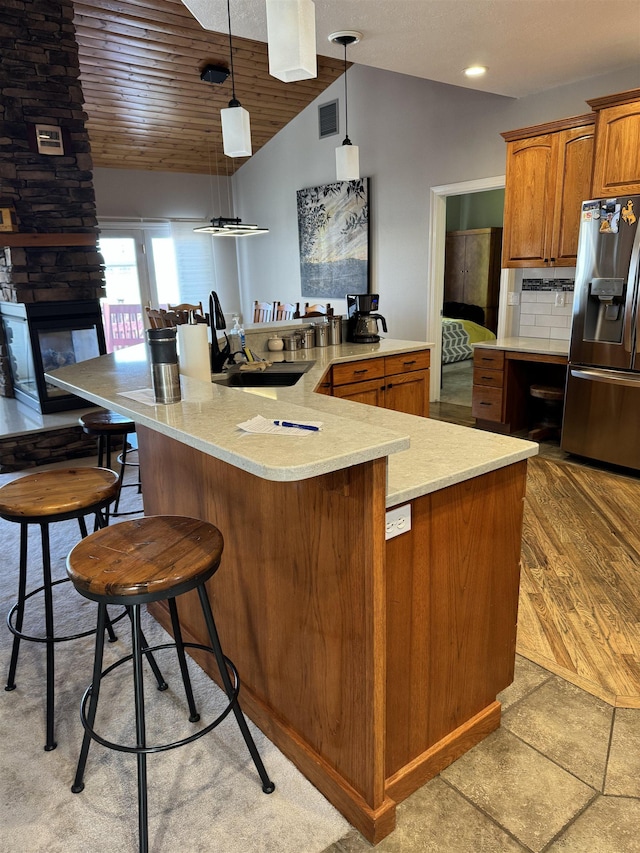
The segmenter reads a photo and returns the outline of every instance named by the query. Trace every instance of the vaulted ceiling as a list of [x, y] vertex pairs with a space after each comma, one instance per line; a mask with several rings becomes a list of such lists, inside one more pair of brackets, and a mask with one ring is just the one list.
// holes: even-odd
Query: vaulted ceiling
[[[221, 85], [200, 80], [200, 70], [208, 64], [229, 66], [229, 34], [205, 31], [179, 0], [74, 0], [75, 16], [81, 75], [94, 166], [229, 175], [246, 161], [242, 158], [229, 158], [222, 154], [220, 111], [231, 100], [231, 78]], [[253, 150], [254, 154], [344, 72], [344, 60], [318, 56], [318, 78], [286, 84], [269, 75], [267, 44], [233, 36], [236, 97], [250, 113]]]
[[[634, 65], [640, 69], [640, 0], [470, 0], [315, 0], [318, 79], [285, 84], [268, 74], [265, 0], [231, 0], [236, 96], [250, 113], [254, 154], [344, 72], [343, 48], [328, 41], [329, 32], [354, 29], [364, 32], [364, 39], [349, 51], [349, 59], [360, 64], [517, 98]], [[200, 71], [205, 64], [230, 65], [226, 0], [78, 0], [74, 0], [81, 75], [95, 166], [231, 175], [246, 160], [222, 155], [220, 111], [231, 99], [231, 81], [215, 84], [200, 81]], [[490, 66], [485, 78], [465, 79], [462, 69], [473, 62]], [[209, 30], [202, 27], [185, 3], [204, 21]]]

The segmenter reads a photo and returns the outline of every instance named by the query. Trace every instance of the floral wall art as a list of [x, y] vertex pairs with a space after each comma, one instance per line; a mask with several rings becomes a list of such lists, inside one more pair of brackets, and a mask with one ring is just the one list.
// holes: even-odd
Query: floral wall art
[[336, 182], [322, 186], [308, 188], [297, 191], [297, 207], [299, 236], [301, 283], [301, 295], [312, 299], [333, 297], [344, 298], [347, 293], [360, 294], [367, 293], [369, 288], [369, 178], [353, 181]]

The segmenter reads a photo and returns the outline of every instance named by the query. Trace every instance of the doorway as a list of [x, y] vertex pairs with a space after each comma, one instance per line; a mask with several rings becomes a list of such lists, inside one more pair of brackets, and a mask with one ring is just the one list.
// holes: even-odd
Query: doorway
[[[444, 291], [445, 250], [447, 227], [447, 199], [505, 189], [505, 176], [494, 177], [434, 187], [430, 191], [429, 269], [428, 274], [429, 312], [427, 339], [434, 342], [432, 358], [430, 398], [432, 402], [439, 402], [442, 377], [442, 335], [441, 320]], [[513, 270], [502, 270], [501, 274], [497, 332], [498, 338], [504, 334], [506, 314], [506, 293], [513, 279]]]

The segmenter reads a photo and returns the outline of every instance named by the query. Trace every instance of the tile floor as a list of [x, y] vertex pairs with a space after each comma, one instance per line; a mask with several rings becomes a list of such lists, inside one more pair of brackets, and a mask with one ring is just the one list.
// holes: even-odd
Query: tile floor
[[[518, 655], [514, 683], [499, 696], [503, 710], [501, 727], [397, 807], [397, 829], [374, 849], [379, 853], [640, 853], [640, 710], [616, 709]], [[346, 836], [323, 853], [363, 853], [374, 848], [354, 829]]]

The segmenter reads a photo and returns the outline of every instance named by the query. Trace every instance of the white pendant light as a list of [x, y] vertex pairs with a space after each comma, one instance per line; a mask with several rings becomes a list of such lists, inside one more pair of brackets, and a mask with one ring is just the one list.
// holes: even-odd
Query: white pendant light
[[249, 112], [242, 107], [235, 94], [235, 85], [233, 59], [233, 51], [231, 29], [230, 6], [230, 0], [227, 1], [231, 78], [232, 82], [232, 97], [227, 108], [221, 110], [221, 117], [223, 141], [223, 148], [225, 155], [232, 157], [244, 157], [251, 156], [252, 150]]
[[316, 35], [315, 20], [315, 6], [313, 0], [266, 0], [266, 5], [269, 63], [269, 74], [287, 83], [317, 77]]
[[347, 45], [358, 43], [362, 38], [362, 33], [355, 31], [340, 31], [331, 34], [328, 38], [331, 42], [343, 45], [344, 49], [344, 67], [345, 103], [345, 137], [341, 146], [336, 149], [336, 177], [338, 181], [348, 181], [360, 179], [359, 160], [359, 147], [353, 145], [348, 135], [348, 108], [347, 85]]
[[234, 99], [229, 103], [229, 107], [221, 110], [221, 117], [224, 154], [230, 157], [242, 157], [251, 156], [252, 152], [250, 125], [250, 117], [248, 111], [241, 106], [239, 102], [234, 103]]

